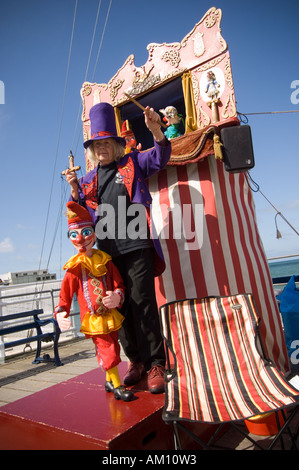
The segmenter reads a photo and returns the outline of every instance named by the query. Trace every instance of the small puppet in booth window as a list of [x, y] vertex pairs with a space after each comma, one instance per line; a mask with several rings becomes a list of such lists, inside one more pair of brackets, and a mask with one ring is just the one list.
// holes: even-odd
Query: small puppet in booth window
[[71, 305], [74, 294], [76, 294], [80, 310], [81, 327], [80, 331], [88, 338], [92, 338], [95, 346], [98, 363], [106, 372], [105, 391], [114, 393], [116, 400], [131, 401], [134, 397], [133, 393], [122, 385], [118, 372], [117, 365], [121, 362], [118, 338], [118, 331], [121, 327], [124, 318], [117, 309], [123, 304], [125, 290], [123, 281], [118, 270], [111, 260], [111, 256], [101, 250], [93, 249], [96, 238], [94, 223], [87, 209], [70, 200], [67, 204], [68, 232], [69, 238], [78, 252], [78, 254], [70, 258], [64, 267], [66, 273], [62, 282], [58, 305], [54, 309], [54, 314], [62, 331], [70, 328], [71, 324], [69, 317]]
[[125, 154], [129, 153], [136, 149], [136, 150], [141, 151], [142, 145], [139, 143], [138, 145], [135, 136], [131, 128], [130, 129], [129, 121], [127, 120], [123, 122], [122, 126], [121, 137], [122, 137], [126, 140]]
[[167, 124], [167, 129], [164, 133], [165, 137], [168, 139], [172, 139], [179, 136], [184, 135], [185, 130], [183, 117], [180, 113], [179, 115], [176, 108], [172, 106], [168, 106], [164, 109], [160, 109], [159, 111], [164, 115], [163, 121]]

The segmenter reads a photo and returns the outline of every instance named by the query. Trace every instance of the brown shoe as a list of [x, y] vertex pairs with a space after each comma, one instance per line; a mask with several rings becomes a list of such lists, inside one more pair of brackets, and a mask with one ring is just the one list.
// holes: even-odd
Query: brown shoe
[[134, 385], [140, 381], [142, 376], [145, 372], [145, 371], [144, 367], [142, 363], [130, 363], [128, 370], [124, 378], [123, 383], [128, 386]]
[[165, 372], [165, 368], [161, 365], [158, 365], [154, 366], [147, 372], [148, 376], [148, 388], [151, 393], [156, 394], [160, 393], [164, 393], [165, 389], [164, 387], [165, 379], [164, 381]]

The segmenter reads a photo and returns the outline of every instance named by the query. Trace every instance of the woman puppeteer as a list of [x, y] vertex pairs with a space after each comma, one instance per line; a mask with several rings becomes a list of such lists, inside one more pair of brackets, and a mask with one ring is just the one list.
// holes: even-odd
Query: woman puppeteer
[[[150, 393], [164, 393], [165, 356], [160, 327], [154, 284], [154, 277], [160, 275], [166, 268], [159, 240], [154, 236], [149, 214], [151, 202], [151, 197], [145, 180], [166, 166], [169, 160], [171, 152], [171, 145], [162, 132], [159, 114], [147, 106], [144, 112], [145, 124], [152, 134], [155, 147], [143, 152], [135, 150], [125, 155], [125, 139], [117, 135], [114, 109], [109, 103], [98, 103], [90, 109], [91, 138], [83, 143], [90, 157], [96, 159], [97, 166], [78, 181], [74, 171], [67, 170], [66, 179], [71, 186], [71, 199], [86, 207], [90, 212], [96, 224], [97, 247], [112, 256], [113, 262], [117, 267], [124, 281], [126, 289], [125, 301], [121, 311], [125, 318], [119, 336], [124, 351], [130, 362], [128, 370], [123, 380], [125, 385], [134, 385], [147, 373], [148, 386]], [[144, 227], [132, 233], [135, 212], [139, 213], [138, 221], [144, 221]], [[121, 219], [122, 223], [117, 223]]]

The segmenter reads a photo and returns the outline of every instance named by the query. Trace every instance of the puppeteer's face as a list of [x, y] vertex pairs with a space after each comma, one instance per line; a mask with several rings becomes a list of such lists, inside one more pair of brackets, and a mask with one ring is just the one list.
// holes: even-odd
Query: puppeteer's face
[[93, 227], [89, 226], [87, 226], [83, 228], [72, 228], [69, 232], [69, 237], [74, 246], [80, 254], [81, 253], [90, 253], [91, 250], [96, 240], [96, 235]]
[[93, 146], [94, 152], [101, 166], [102, 165], [107, 165], [113, 162], [114, 160], [114, 150], [113, 139], [108, 138], [106, 139], [100, 140], [96, 140], [93, 142]]

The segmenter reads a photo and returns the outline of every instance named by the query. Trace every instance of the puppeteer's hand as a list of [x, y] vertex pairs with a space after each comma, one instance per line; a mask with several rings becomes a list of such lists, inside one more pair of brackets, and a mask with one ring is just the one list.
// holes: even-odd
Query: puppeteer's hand
[[121, 298], [119, 294], [115, 292], [111, 291], [106, 291], [106, 295], [107, 296], [103, 297], [102, 301], [105, 307], [110, 309], [119, 307], [121, 300]]
[[76, 173], [74, 170], [67, 169], [65, 172], [65, 177], [67, 182], [70, 184], [71, 188], [71, 193], [72, 197], [76, 202], [78, 199], [78, 181]]
[[159, 114], [154, 111], [154, 109], [147, 106], [145, 109], [144, 113], [145, 119], [145, 123], [146, 125], [153, 135], [153, 137], [156, 142], [160, 142], [164, 139], [164, 135], [161, 129], [161, 120]]
[[67, 315], [67, 312], [63, 311], [56, 314], [56, 317], [59, 327], [61, 331], [65, 331], [71, 328], [71, 322], [70, 318], [66, 318], [65, 315]]

